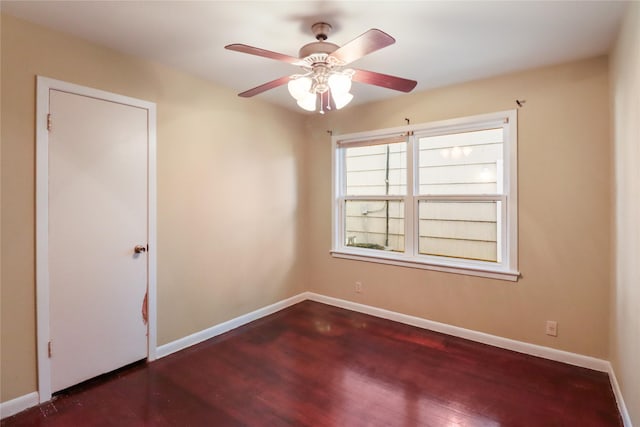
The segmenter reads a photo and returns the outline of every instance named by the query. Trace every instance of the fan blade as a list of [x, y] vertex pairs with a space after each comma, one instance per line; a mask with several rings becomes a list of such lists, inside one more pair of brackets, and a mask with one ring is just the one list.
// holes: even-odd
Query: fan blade
[[284, 76], [275, 80], [265, 83], [261, 85], [248, 90], [237, 95], [243, 97], [251, 97], [285, 84], [290, 80], [290, 76]]
[[258, 56], [294, 64], [300, 63], [300, 59], [294, 57], [279, 53], [270, 51], [263, 49], [242, 44], [232, 44], [225, 46], [225, 49]]
[[414, 89], [417, 84], [417, 81], [402, 78], [366, 70], [354, 69], [355, 72], [351, 79], [357, 82], [379, 86], [403, 92], [409, 92]]
[[354, 61], [368, 54], [395, 43], [395, 39], [381, 30], [375, 29], [371, 29], [339, 48], [329, 55], [343, 62], [345, 65]]

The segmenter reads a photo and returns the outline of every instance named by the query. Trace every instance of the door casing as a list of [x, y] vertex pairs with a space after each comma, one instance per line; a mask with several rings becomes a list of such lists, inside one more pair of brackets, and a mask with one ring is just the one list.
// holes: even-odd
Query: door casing
[[148, 239], [148, 342], [147, 361], [156, 360], [157, 337], [156, 300], [157, 241], [156, 236], [157, 191], [156, 186], [156, 107], [155, 103], [78, 85], [37, 75], [36, 136], [36, 290], [37, 336], [38, 386], [39, 401], [42, 403], [50, 400], [52, 395], [51, 376], [51, 365], [48, 353], [48, 344], [50, 340], [49, 277], [49, 247], [48, 242], [49, 228], [48, 201], [49, 193], [48, 182], [49, 172], [48, 168], [49, 156], [48, 148], [49, 140], [48, 130], [49, 94], [52, 89], [142, 108], [148, 110], [148, 169], [148, 189], [147, 198], [148, 208], [147, 229]]

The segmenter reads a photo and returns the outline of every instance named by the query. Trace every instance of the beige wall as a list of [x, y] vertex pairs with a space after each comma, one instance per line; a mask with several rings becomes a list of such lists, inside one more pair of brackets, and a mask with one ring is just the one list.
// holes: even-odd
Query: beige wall
[[158, 343], [163, 344], [301, 292], [303, 288], [302, 230], [305, 204], [298, 182], [302, 182], [304, 133], [297, 114], [262, 103], [259, 99], [249, 101], [240, 99], [231, 91], [158, 65], [130, 57], [3, 15], [1, 32], [2, 88], [2, 182], [1, 389], [0, 401], [5, 401], [37, 390], [36, 357], [34, 259], [34, 152], [35, 75], [41, 75], [156, 102], [158, 117]]
[[640, 21], [640, 3], [635, 2], [630, 5], [617, 44], [611, 57], [611, 90], [613, 109], [613, 118], [615, 177], [615, 243], [614, 247], [615, 261], [615, 279], [612, 297], [611, 359], [629, 414], [635, 425], [640, 425], [640, 224]]
[[[607, 58], [594, 59], [530, 71], [399, 97], [394, 100], [345, 109], [338, 114], [330, 114], [321, 122], [309, 119], [310, 145], [310, 228], [312, 241], [310, 287], [312, 291], [504, 337], [606, 359], [608, 354], [610, 266], [611, 178]], [[331, 142], [327, 129], [337, 134], [400, 126], [410, 117], [411, 124], [516, 108], [515, 99], [527, 100], [524, 108], [519, 109], [519, 268], [523, 276], [518, 283], [333, 258], [329, 254], [331, 242]], [[558, 338], [544, 335], [546, 319], [558, 320]], [[354, 293], [354, 281], [363, 282], [363, 294]]]
[[[396, 100], [345, 109], [338, 114], [303, 116], [252, 100], [238, 99], [233, 92], [187, 75], [8, 17], [2, 16], [2, 274], [1, 402], [36, 390], [34, 250], [34, 109], [36, 73], [158, 103], [158, 256], [159, 344], [166, 343], [304, 290], [308, 290], [510, 338], [607, 359], [609, 310], [612, 163], [608, 110], [608, 62], [604, 57], [403, 96]], [[519, 113], [520, 281], [516, 283], [331, 258], [329, 254], [331, 206], [331, 144], [327, 130], [342, 133], [401, 126], [407, 116], [415, 123], [515, 108], [515, 98], [528, 100]], [[559, 321], [559, 337], [553, 338], [543, 334], [546, 319]], [[364, 293], [354, 294], [354, 281], [363, 281]]]

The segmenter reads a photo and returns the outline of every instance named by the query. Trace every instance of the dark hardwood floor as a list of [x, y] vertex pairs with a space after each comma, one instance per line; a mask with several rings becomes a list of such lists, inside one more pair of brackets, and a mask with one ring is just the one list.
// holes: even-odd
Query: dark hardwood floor
[[305, 301], [273, 315], [149, 364], [142, 363], [63, 392], [50, 402], [3, 420], [2, 426], [410, 426], [622, 426], [612, 390], [606, 374], [496, 348], [309, 301]]

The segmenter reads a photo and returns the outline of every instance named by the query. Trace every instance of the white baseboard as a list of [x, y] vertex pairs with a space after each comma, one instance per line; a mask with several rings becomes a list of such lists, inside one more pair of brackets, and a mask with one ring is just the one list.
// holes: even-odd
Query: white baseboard
[[616, 400], [621, 417], [622, 418], [624, 427], [633, 427], [630, 416], [626, 407], [621, 390], [618, 383], [613, 367], [610, 363], [608, 363], [609, 367], [608, 371], [609, 377]]
[[305, 300], [310, 300], [382, 318], [417, 327], [442, 333], [518, 352], [595, 370], [603, 372], [610, 372], [610, 365], [608, 361], [592, 357], [510, 339], [446, 324], [375, 307], [310, 292], [304, 292], [297, 295], [214, 326], [164, 345], [157, 348], [157, 358], [163, 357], [216, 336]]
[[501, 337], [467, 329], [408, 315], [336, 298], [326, 296], [306, 291], [305, 298], [310, 300], [335, 306], [417, 327], [442, 333], [518, 352], [591, 369], [603, 372], [609, 372], [609, 362], [604, 360], [569, 352]]
[[284, 309], [307, 299], [304, 292], [297, 295], [232, 319], [209, 328], [160, 346], [156, 350], [156, 357], [161, 358], [214, 337], [246, 324]]
[[33, 392], [28, 394], [21, 396], [5, 402], [0, 403], [0, 420], [11, 416], [30, 408], [39, 404], [39, 397], [38, 392]]
[[[161, 358], [269, 315], [306, 300], [310, 300], [394, 321], [401, 323], [458, 337], [518, 352], [608, 373], [612, 386], [625, 427], [633, 427], [612, 367], [608, 361], [578, 354], [505, 338], [408, 315], [379, 308], [310, 292], [304, 292], [294, 296], [182, 338], [156, 348], [156, 358]], [[0, 413], [2, 419], [39, 404], [38, 392], [34, 392], [0, 404]]]

